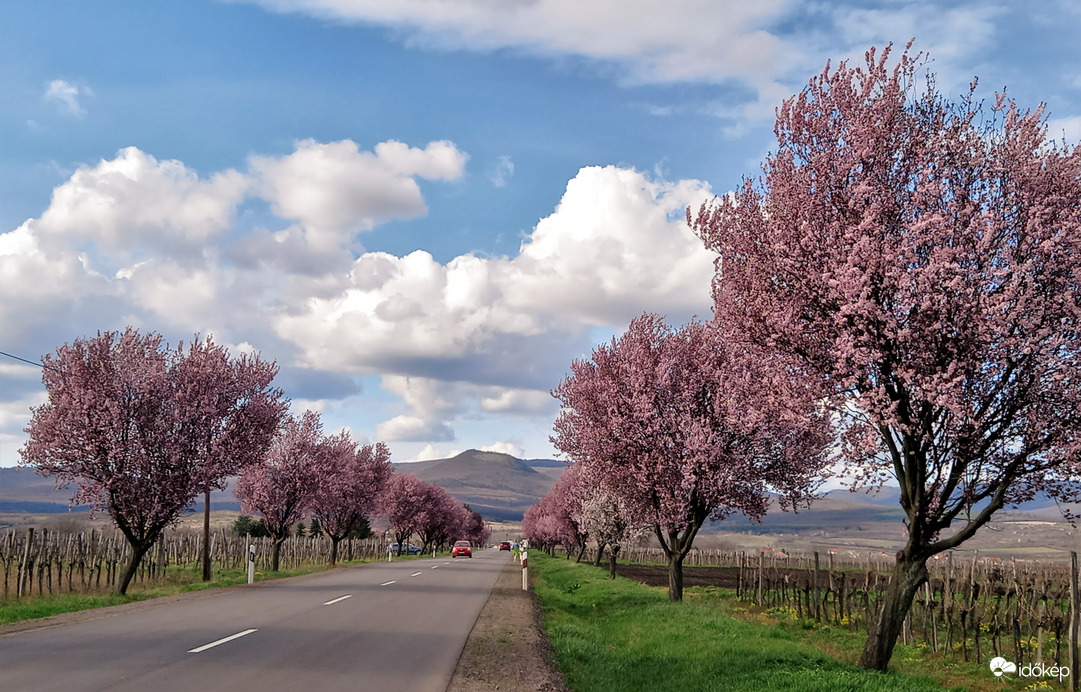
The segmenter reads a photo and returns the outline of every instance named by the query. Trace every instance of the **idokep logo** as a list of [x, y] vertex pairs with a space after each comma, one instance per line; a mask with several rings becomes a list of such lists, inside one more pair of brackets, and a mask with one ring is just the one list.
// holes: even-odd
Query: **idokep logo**
[[997, 678], [1009, 673], [1015, 673], [1020, 677], [1048, 677], [1057, 678], [1060, 682], [1071, 674], [1068, 666], [1046, 666], [1041, 663], [1027, 664], [1020, 667], [1002, 657], [995, 657], [989, 663], [991, 671]]

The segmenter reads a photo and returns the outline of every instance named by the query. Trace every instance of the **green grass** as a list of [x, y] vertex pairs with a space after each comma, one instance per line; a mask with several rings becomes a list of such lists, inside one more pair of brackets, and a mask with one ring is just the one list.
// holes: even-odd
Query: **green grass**
[[535, 590], [541, 600], [546, 630], [568, 685], [577, 692], [678, 689], [682, 691], [761, 690], [852, 692], [912, 692], [944, 689], [933, 680], [908, 674], [869, 672], [833, 657], [811, 642], [802, 626], [784, 627], [734, 618], [731, 595], [719, 589], [687, 589], [683, 603], [669, 603], [666, 589], [650, 588], [625, 579], [607, 580], [605, 571], [561, 558], [551, 558], [534, 551], [530, 555]]
[[11, 601], [0, 601], [0, 624], [4, 624], [26, 620], [41, 618], [64, 613], [117, 605], [147, 598], [147, 596], [137, 595], [120, 596], [115, 594], [105, 595], [92, 595], [64, 594], [44, 597], [35, 596]]
[[[247, 583], [246, 569], [215, 570], [211, 581], [203, 582], [201, 565], [194, 564], [171, 568], [164, 579], [148, 583], [133, 583], [128, 590], [128, 594], [123, 596], [112, 593], [81, 594], [69, 593], [46, 596], [33, 595], [19, 599], [0, 600], [0, 624], [4, 624], [65, 613], [100, 608], [153, 598]], [[324, 571], [329, 568], [324, 563], [275, 572], [258, 570], [255, 574], [255, 581], [260, 581], [284, 578]], [[365, 560], [341, 561], [337, 565], [362, 564]]]

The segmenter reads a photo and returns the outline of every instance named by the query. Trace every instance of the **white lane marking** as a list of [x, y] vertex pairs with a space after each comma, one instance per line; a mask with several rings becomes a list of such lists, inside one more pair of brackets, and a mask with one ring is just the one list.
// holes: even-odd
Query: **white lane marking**
[[434, 565], [436, 566], [433, 566], [429, 569], [433, 570], [438, 568], [438, 565]]
[[255, 632], [258, 630], [256, 629], [248, 629], [246, 630], [199, 647], [189, 650], [188, 653], [199, 653], [209, 649]]
[[412, 574], [411, 577], [415, 577], [420, 575], [423, 573], [421, 572], [416, 572]]
[[348, 594], [324, 603], [322, 605], [326, 606], [332, 605], [340, 602], [352, 597], [352, 595]]
[[385, 582], [379, 585], [381, 586], [385, 586], [390, 585], [396, 583], [396, 581], [394, 580], [390, 580], [392, 581]]

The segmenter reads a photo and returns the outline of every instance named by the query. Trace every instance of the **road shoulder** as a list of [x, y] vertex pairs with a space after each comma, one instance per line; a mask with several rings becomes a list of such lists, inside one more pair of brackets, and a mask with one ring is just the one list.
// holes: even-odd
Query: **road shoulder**
[[553, 652], [544, 632], [542, 615], [538, 600], [533, 591], [523, 591], [520, 565], [512, 559], [501, 573], [471, 632], [448, 688], [448, 692], [487, 692], [497, 690], [501, 692], [568, 692], [560, 672], [553, 662]]

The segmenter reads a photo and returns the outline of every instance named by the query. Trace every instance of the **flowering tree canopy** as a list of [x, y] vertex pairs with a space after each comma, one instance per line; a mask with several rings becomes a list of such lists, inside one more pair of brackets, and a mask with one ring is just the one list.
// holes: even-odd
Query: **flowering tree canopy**
[[271, 570], [278, 571], [280, 547], [289, 534], [290, 527], [303, 516], [322, 477], [322, 469], [327, 466], [326, 459], [332, 448], [324, 443], [319, 415], [309, 410], [299, 419], [289, 416], [281, 427], [266, 456], [260, 463], [247, 467], [237, 483], [236, 494], [242, 502], [242, 508], [245, 513], [261, 515], [267, 530], [273, 541]]
[[389, 521], [395, 540], [399, 547], [399, 555], [405, 549], [405, 545], [413, 533], [419, 531], [422, 516], [425, 506], [423, 501], [425, 497], [424, 489], [427, 484], [413, 473], [394, 473], [387, 482], [380, 504], [379, 513]]
[[608, 345], [597, 347], [590, 361], [574, 361], [571, 374], [553, 393], [562, 403], [552, 443], [581, 467], [584, 481], [620, 497], [635, 521], [652, 525], [670, 564], [670, 599], [682, 599], [682, 562], [704, 520], [740, 512], [756, 519], [765, 513], [770, 489], [784, 493], [789, 503], [808, 498], [813, 477], [823, 468], [828, 429], [801, 379], [779, 368], [780, 361], [756, 359], [752, 347], [734, 341], [710, 324], [693, 323], [674, 331], [655, 315], [643, 315], [632, 322], [625, 334]]
[[863, 67], [829, 66], [777, 112], [778, 151], [766, 160], [763, 177], [687, 216], [706, 245], [719, 253], [714, 289], [715, 319], [727, 329], [781, 357], [792, 358], [829, 388], [836, 415], [845, 420], [844, 453], [856, 485], [898, 481], [908, 532], [887, 597], [860, 664], [884, 671], [915, 590], [927, 579], [925, 560], [968, 539], [1001, 508], [1043, 491], [1063, 500], [1077, 500], [1081, 419], [1081, 311], [1081, 147], [1068, 148], [1048, 140], [1043, 110], [1023, 111], [1000, 93], [988, 113], [972, 95], [956, 104], [943, 99], [929, 77], [925, 91], [918, 88], [919, 61], [905, 53], [893, 68], [872, 48]]
[[72, 501], [107, 511], [133, 548], [132, 560], [117, 587], [124, 594], [143, 556], [160, 534], [204, 489], [220, 485], [225, 475], [262, 457], [269, 444], [285, 407], [280, 391], [269, 386], [278, 368], [254, 356], [232, 359], [210, 339], [167, 350], [159, 334], [142, 334], [130, 327], [122, 333], [108, 332], [63, 346], [43, 359], [43, 378], [49, 402], [34, 409], [27, 444], [21, 451], [23, 462], [36, 467], [39, 473], [56, 476], [58, 485], [77, 484], [78, 489]]
[[650, 528], [642, 524], [640, 516], [629, 509], [627, 500], [603, 489], [598, 489], [581, 502], [577, 518], [578, 524], [596, 540], [598, 547], [598, 561], [602, 550], [607, 545], [610, 557], [609, 566], [610, 577], [614, 579], [616, 575], [616, 560], [622, 546], [647, 534]]
[[491, 529], [486, 525], [482, 516], [477, 512], [467, 505], [463, 505], [464, 519], [458, 535], [463, 539], [468, 540], [475, 545], [483, 545], [487, 543], [491, 536]]
[[262, 362], [259, 358], [246, 355], [231, 359], [225, 349], [208, 338], [203, 341], [194, 341], [176, 367], [176, 394], [180, 410], [187, 412], [178, 424], [177, 433], [192, 444], [191, 454], [202, 460], [204, 487], [203, 580], [210, 580], [210, 493], [214, 488], [223, 489], [225, 477], [237, 474], [247, 465], [259, 461], [287, 408], [287, 403], [281, 396], [280, 390], [270, 390], [269, 385], [277, 371], [276, 364]]
[[439, 485], [422, 481], [419, 491], [414, 497], [414, 517], [415, 527], [422, 543], [422, 549], [425, 553], [431, 548], [445, 545], [452, 540], [458, 540], [459, 535], [463, 534], [468, 517], [464, 506]]
[[588, 490], [581, 481], [580, 466], [573, 463], [565, 469], [548, 493], [537, 503], [526, 509], [523, 519], [523, 533], [530, 543], [540, 547], [562, 545], [569, 551], [573, 547], [580, 562], [589, 538], [589, 532], [580, 524], [582, 499]]
[[384, 487], [393, 471], [390, 461], [390, 449], [382, 442], [357, 448], [345, 430], [323, 441], [322, 463], [319, 468], [319, 480], [308, 504], [310, 511], [318, 521], [320, 529], [332, 540], [330, 563], [336, 564], [339, 543], [375, 511]]

